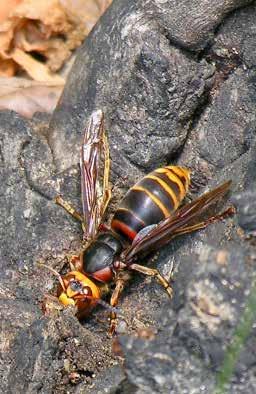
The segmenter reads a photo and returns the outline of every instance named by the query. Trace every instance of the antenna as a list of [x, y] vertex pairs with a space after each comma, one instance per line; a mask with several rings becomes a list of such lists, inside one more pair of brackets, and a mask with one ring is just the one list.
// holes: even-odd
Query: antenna
[[39, 264], [37, 265], [45, 268], [52, 272], [58, 279], [59, 282], [64, 292], [66, 291], [65, 285], [63, 280], [61, 276], [57, 271], [50, 267], [45, 264], [41, 263], [37, 263]]

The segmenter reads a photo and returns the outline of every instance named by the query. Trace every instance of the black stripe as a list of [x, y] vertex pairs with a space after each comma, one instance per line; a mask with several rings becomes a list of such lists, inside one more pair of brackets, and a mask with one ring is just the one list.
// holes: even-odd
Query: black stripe
[[145, 226], [157, 223], [161, 221], [165, 217], [162, 211], [156, 204], [145, 192], [137, 190], [130, 189], [126, 195], [121, 203], [120, 208], [125, 208], [132, 211], [138, 218], [145, 222]]
[[160, 200], [161, 202], [169, 212], [173, 211], [175, 206], [175, 202], [173, 200], [171, 195], [166, 191], [163, 188], [156, 180], [145, 177], [139, 183], [139, 185], [146, 189]]
[[161, 173], [153, 172], [152, 174], [163, 180], [172, 190], [176, 196], [179, 202], [180, 202], [180, 197], [182, 192], [184, 192], [183, 188], [181, 191], [178, 184], [171, 180], [170, 180], [166, 174], [169, 171], [166, 171], [166, 173]]

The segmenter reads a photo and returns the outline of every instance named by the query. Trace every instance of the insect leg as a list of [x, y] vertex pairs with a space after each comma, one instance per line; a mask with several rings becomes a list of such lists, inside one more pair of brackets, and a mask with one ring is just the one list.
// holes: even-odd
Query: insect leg
[[167, 280], [163, 277], [157, 269], [153, 269], [142, 265], [136, 264], [131, 264], [130, 266], [129, 264], [129, 269], [136, 271], [148, 276], [155, 277], [164, 288], [167, 292], [170, 298], [171, 297], [172, 299], [173, 294], [173, 290], [171, 286]]
[[81, 262], [80, 255], [66, 255], [70, 269], [70, 271], [82, 271], [82, 266]]
[[84, 228], [84, 221], [82, 216], [77, 212], [75, 208], [73, 208], [71, 204], [70, 204], [66, 201], [60, 196], [58, 195], [55, 199], [55, 203], [57, 204], [63, 208], [73, 217], [82, 223], [82, 227]]
[[171, 263], [171, 267], [167, 276], [166, 279], [169, 282], [167, 283], [174, 282], [174, 261], [173, 259], [168, 261], [170, 262], [168, 263]]
[[[117, 280], [116, 282], [116, 286], [113, 292], [111, 297], [110, 304], [114, 308], [117, 304], [120, 296], [124, 288], [124, 282], [121, 280]], [[115, 312], [111, 312], [110, 315], [110, 323], [109, 334], [112, 335], [114, 334], [116, 328], [117, 322], [117, 316]]]
[[[118, 303], [121, 294], [125, 286], [126, 282], [128, 282], [130, 278], [130, 274], [126, 272], [122, 271], [120, 271], [117, 275], [115, 282], [116, 285], [111, 297], [110, 302], [111, 307], [115, 307]], [[115, 331], [117, 323], [117, 317], [116, 313], [112, 311], [110, 315], [110, 323], [109, 334], [112, 335], [116, 332]]]

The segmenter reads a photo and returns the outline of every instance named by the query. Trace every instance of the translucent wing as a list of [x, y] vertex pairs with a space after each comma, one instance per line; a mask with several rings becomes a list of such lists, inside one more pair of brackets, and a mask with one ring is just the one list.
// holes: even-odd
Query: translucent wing
[[145, 255], [154, 250], [155, 250], [169, 242], [170, 240], [178, 235], [194, 231], [205, 226], [215, 219], [220, 219], [223, 215], [218, 215], [215, 217], [206, 218], [206, 220], [202, 222], [196, 223], [194, 219], [199, 216], [211, 206], [219, 200], [226, 194], [230, 187], [232, 181], [228, 181], [209, 192], [204, 194], [195, 200], [182, 207], [169, 217], [163, 220], [142, 237], [137, 240], [123, 252], [122, 257], [123, 261], [127, 264], [131, 263], [139, 255]]
[[109, 171], [110, 165], [108, 145], [104, 128], [104, 116], [102, 110], [94, 111], [89, 120], [88, 126], [85, 131], [81, 151], [80, 163], [81, 171], [81, 182], [82, 200], [84, 223], [84, 239], [88, 241], [92, 240], [96, 235], [103, 216], [111, 195], [109, 187]]

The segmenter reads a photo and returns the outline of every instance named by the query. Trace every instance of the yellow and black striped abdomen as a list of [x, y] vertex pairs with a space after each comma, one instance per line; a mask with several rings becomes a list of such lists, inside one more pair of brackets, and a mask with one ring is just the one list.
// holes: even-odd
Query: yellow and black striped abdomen
[[158, 223], [163, 219], [171, 215], [179, 206], [186, 194], [190, 183], [190, 171], [186, 168], [175, 166], [167, 166], [155, 170], [147, 175], [129, 190], [121, 202], [119, 207], [115, 213], [112, 220], [111, 226], [113, 230], [127, 240], [131, 242], [139, 231], [143, 228], [152, 224]]

